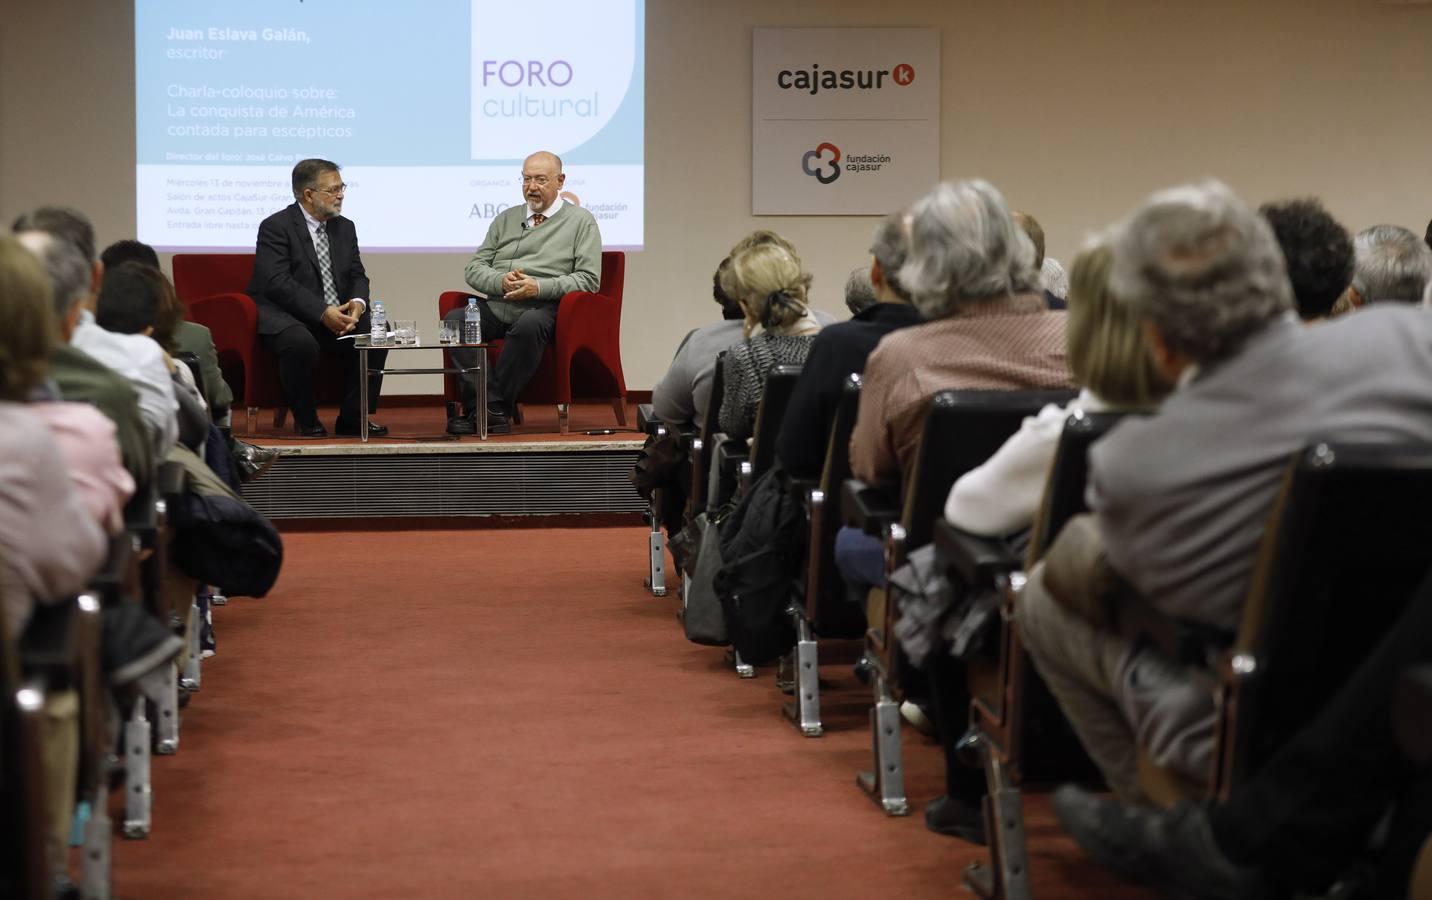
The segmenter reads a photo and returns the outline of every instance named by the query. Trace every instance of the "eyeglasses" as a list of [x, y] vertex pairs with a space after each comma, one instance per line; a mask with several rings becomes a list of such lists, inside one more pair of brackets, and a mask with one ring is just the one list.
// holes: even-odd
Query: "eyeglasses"
[[329, 194], [335, 196], [340, 196], [345, 194], [349, 186], [345, 184], [341, 183], [335, 188], [314, 187], [313, 190]]
[[551, 180], [548, 176], [542, 175], [534, 176], [522, 175], [522, 185], [535, 184], [540, 187], [544, 187], [548, 185]]

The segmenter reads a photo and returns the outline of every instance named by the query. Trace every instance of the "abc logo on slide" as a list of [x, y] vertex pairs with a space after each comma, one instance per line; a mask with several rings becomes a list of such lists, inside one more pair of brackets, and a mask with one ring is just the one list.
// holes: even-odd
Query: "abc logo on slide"
[[[838, 147], [828, 142], [821, 142], [815, 150], [808, 151], [803, 155], [802, 168], [806, 175], [814, 177], [822, 184], [829, 184], [833, 182], [839, 177], [841, 170], [839, 164], [841, 157], [841, 153]], [[825, 157], [827, 153], [831, 156], [828, 162], [828, 170], [821, 165], [826, 162]]]

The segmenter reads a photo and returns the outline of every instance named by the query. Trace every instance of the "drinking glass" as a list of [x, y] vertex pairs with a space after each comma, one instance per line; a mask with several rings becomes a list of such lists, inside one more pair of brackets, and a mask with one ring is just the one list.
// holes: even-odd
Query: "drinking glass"
[[415, 345], [417, 341], [416, 320], [395, 320], [394, 325], [396, 343], [400, 345]]
[[439, 319], [438, 326], [438, 339], [440, 344], [455, 344], [460, 342], [460, 324]]

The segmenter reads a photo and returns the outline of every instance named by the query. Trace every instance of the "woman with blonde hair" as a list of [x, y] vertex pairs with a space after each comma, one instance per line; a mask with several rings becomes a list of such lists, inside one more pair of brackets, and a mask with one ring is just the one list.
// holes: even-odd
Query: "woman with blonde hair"
[[108, 544], [103, 530], [72, 488], [62, 454], [43, 418], [26, 405], [46, 377], [49, 354], [57, 337], [49, 281], [39, 261], [13, 237], [0, 237], [0, 320], [7, 324], [0, 336], [0, 594], [4, 599], [5, 626], [11, 637], [23, 631], [37, 602], [55, 602], [81, 589], [99, 566]]
[[730, 271], [731, 293], [744, 310], [744, 340], [729, 347], [723, 360], [724, 391], [718, 420], [722, 431], [736, 439], [750, 437], [768, 373], [778, 365], [802, 365], [821, 326], [807, 305], [811, 275], [803, 270], [797, 257], [786, 244], [773, 242], [754, 245], [733, 255]]
[[952, 525], [977, 534], [1000, 536], [1028, 527], [1036, 514], [1065, 420], [1077, 411], [1147, 410], [1157, 406], [1172, 387], [1158, 371], [1145, 344], [1137, 317], [1109, 288], [1112, 254], [1107, 244], [1092, 245], [1075, 259], [1070, 275], [1067, 329], [1068, 361], [1075, 380], [1082, 388], [1078, 397], [1062, 408], [1051, 404], [1032, 417], [991, 458], [956, 481], [948, 497], [944, 514]]

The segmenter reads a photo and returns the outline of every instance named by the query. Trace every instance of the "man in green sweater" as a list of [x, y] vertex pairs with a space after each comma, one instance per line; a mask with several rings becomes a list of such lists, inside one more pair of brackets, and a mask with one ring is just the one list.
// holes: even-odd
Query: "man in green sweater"
[[[565, 180], [559, 156], [542, 150], [526, 158], [522, 170], [523, 205], [510, 207], [494, 217], [484, 240], [466, 266], [466, 282], [487, 299], [478, 299], [483, 341], [504, 340], [502, 351], [488, 384], [488, 430], [500, 433], [510, 431], [508, 419], [521, 393], [538, 368], [544, 349], [554, 335], [558, 304], [562, 296], [571, 291], [595, 291], [599, 289], [602, 242], [593, 214], [559, 196]], [[475, 434], [476, 375], [461, 377], [462, 415], [449, 419], [448, 432], [458, 434]], [[458, 366], [477, 366], [477, 351], [454, 350], [452, 355]], [[444, 318], [461, 326], [465, 310], [459, 307]]]

